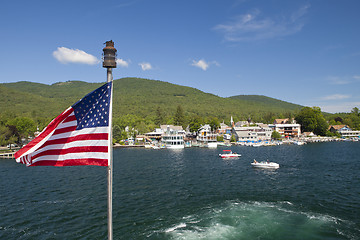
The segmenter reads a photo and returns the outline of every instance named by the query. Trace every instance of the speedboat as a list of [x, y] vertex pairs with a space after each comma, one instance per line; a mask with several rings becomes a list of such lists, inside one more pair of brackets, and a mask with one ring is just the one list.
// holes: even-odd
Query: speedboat
[[236, 158], [241, 156], [241, 154], [234, 153], [230, 150], [223, 150], [223, 153], [218, 155], [222, 158]]
[[279, 164], [278, 163], [266, 161], [258, 162], [255, 160], [253, 160], [255, 161], [250, 164], [254, 167], [261, 168], [275, 169], [279, 168]]

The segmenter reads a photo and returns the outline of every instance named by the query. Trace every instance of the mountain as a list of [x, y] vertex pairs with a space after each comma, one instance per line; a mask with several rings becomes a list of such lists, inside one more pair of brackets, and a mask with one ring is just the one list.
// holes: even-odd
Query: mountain
[[[114, 81], [113, 107], [114, 117], [118, 117], [128, 114], [133, 114], [145, 118], [154, 118], [157, 110], [159, 107], [166, 116], [173, 116], [176, 110], [177, 106], [181, 106], [187, 116], [193, 116], [198, 115], [204, 117], [216, 116], [221, 120], [229, 120], [231, 115], [236, 119], [246, 119], [249, 117], [264, 116], [271, 113], [276, 114], [294, 113], [302, 108], [302, 106], [263, 96], [253, 95], [242, 95], [224, 98], [189, 87], [182, 86], [161, 81], [138, 78], [123, 78]], [[68, 81], [49, 85], [30, 82], [21, 82], [0, 84], [0, 113], [9, 112], [19, 115], [33, 117], [54, 117], [76, 102], [82, 97], [93, 90], [102, 85], [102, 83], [88, 83], [80, 81]]]
[[263, 108], [272, 109], [272, 111], [277, 111], [282, 109], [286, 109], [289, 111], [297, 111], [303, 107], [303, 106], [296, 104], [291, 103], [273, 98], [261, 95], [236, 95], [238, 96], [233, 96], [229, 98], [234, 99], [241, 101], [245, 103], [245, 102], [249, 105], [253, 105], [262, 106]]

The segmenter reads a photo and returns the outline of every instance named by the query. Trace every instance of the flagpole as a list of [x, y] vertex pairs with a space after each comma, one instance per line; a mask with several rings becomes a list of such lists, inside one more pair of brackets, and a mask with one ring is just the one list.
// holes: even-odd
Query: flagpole
[[[112, 94], [113, 88], [111, 88], [111, 99], [110, 106], [109, 127], [109, 142], [110, 140], [109, 147], [109, 154], [108, 175], [108, 240], [112, 240], [113, 238], [112, 216], [112, 193], [113, 173], [113, 156], [112, 135]], [[111, 86], [112, 84], [112, 70], [111, 68], [107, 68], [107, 82], [111, 82]]]
[[112, 132], [112, 109], [113, 87], [113, 83], [112, 68], [116, 68], [116, 51], [118, 51], [114, 48], [114, 44], [113, 40], [105, 42], [106, 46], [103, 50], [104, 52], [104, 56], [103, 67], [107, 68], [107, 82], [111, 84], [111, 97], [110, 101], [109, 122], [109, 151], [108, 174], [108, 240], [113, 240], [113, 235], [112, 212], [112, 194], [113, 172], [113, 155]]

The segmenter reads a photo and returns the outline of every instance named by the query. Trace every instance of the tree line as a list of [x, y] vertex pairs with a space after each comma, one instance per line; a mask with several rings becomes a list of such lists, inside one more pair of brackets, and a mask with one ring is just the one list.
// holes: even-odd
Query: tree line
[[[182, 126], [185, 130], [188, 126], [191, 132], [197, 132], [200, 127], [205, 124], [209, 124], [214, 132], [220, 125], [221, 121], [230, 126], [230, 116], [221, 119], [217, 116], [209, 115], [198, 115], [188, 112], [180, 105], [178, 105], [175, 112], [164, 111], [161, 107], [157, 107], [155, 114], [149, 117], [132, 114], [117, 115], [113, 117], [113, 136], [114, 142], [118, 142], [131, 136], [135, 136], [141, 134], [152, 131], [161, 125], [175, 125]], [[234, 122], [251, 118], [253, 122], [273, 123], [276, 118], [293, 118], [302, 126], [302, 132], [312, 132], [317, 135], [325, 136], [326, 135], [330, 136], [333, 134], [328, 131], [329, 125], [343, 124], [348, 126], [354, 130], [360, 130], [360, 113], [357, 107], [353, 108], [350, 113], [346, 113], [330, 114], [324, 115], [319, 107], [303, 107], [299, 112], [295, 113], [276, 114], [271, 112], [263, 113], [251, 113], [247, 117], [239, 115], [234, 115]], [[34, 136], [34, 134], [37, 130], [41, 131], [51, 120], [51, 118], [18, 116], [8, 112], [3, 112], [0, 116], [0, 145], [2, 146], [14, 143], [21, 145], [23, 139]]]

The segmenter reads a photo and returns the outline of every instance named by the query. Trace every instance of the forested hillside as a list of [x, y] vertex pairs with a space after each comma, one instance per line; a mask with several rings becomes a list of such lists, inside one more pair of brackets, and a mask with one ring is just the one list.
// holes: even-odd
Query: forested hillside
[[[229, 120], [231, 115], [236, 119], [244, 119], [250, 117], [258, 119], [271, 115], [290, 114], [300, 110], [301, 106], [262, 96], [237, 96], [228, 98], [224, 98], [192, 88], [160, 81], [136, 78], [125, 78], [114, 80], [114, 117], [118, 117], [129, 114], [135, 115], [139, 117], [152, 119], [156, 118], [156, 110], [161, 109], [166, 119], [172, 118], [178, 106], [183, 108], [185, 116], [216, 117], [221, 120], [224, 119]], [[2, 84], [0, 86], [2, 104], [0, 107], [1, 112], [10, 112], [18, 116], [37, 117], [54, 117], [66, 108], [74, 103], [81, 97], [100, 86], [102, 83], [89, 83], [78, 81], [69, 81], [50, 85], [27, 82], [22, 82]]]
[[[229, 124], [231, 115], [235, 121], [250, 119], [255, 122], [272, 123], [275, 118], [290, 118], [300, 114], [301, 106], [264, 96], [252, 95], [241, 95], [224, 98], [189, 87], [182, 86], [160, 81], [136, 78], [122, 78], [114, 81], [113, 108], [113, 135], [115, 142], [127, 138], [129, 134], [134, 135], [151, 131], [161, 124], [170, 124], [188, 126], [194, 131], [206, 122], [216, 129], [221, 121]], [[28, 82], [23, 82], [0, 84], [0, 145], [16, 142], [20, 142], [20, 139], [33, 134], [37, 129], [42, 130], [51, 120], [88, 93], [102, 85], [104, 83], [88, 83], [80, 81], [69, 81], [50, 85]], [[360, 129], [359, 121], [360, 117], [359, 110], [355, 107], [352, 113], [335, 116], [328, 114], [327, 119], [332, 124], [346, 124], [355, 129]], [[130, 132], [125, 132], [125, 127], [129, 127]], [[316, 107], [316, 111], [321, 112]]]

